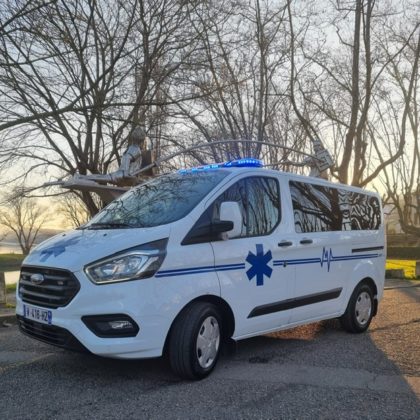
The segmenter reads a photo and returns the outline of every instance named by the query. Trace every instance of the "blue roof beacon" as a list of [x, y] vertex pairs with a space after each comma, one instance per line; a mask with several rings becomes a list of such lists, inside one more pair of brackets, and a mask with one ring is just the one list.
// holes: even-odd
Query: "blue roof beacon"
[[205, 165], [200, 166], [186, 169], [180, 169], [178, 172], [182, 174], [194, 173], [198, 172], [218, 169], [223, 168], [235, 168], [233, 167], [242, 168], [252, 168], [250, 167], [260, 168], [264, 166], [263, 161], [258, 159], [252, 158], [242, 158], [228, 161], [221, 163], [217, 163]]

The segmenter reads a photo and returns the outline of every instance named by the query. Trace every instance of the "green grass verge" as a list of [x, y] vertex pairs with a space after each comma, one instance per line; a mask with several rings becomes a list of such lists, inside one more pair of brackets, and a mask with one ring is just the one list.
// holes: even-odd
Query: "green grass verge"
[[24, 258], [25, 257], [21, 254], [0, 254], [0, 272], [9, 271], [15, 271], [20, 270], [20, 267]]
[[11, 293], [16, 292], [16, 283], [12, 284], [7, 284], [6, 287], [6, 291], [7, 293]]

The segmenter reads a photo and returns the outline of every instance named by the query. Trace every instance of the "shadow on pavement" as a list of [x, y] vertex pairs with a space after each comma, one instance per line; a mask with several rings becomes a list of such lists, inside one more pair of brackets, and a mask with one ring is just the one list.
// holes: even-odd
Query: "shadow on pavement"
[[10, 334], [10, 341], [4, 340], [6, 351], [15, 352], [18, 345], [37, 356], [36, 361], [30, 361], [18, 369], [11, 367], [2, 372], [1, 380], [6, 386], [0, 401], [13, 401], [15, 394], [20, 396], [15, 406], [7, 406], [6, 415], [22, 415], [25, 405], [30, 405], [33, 412], [32, 418], [61, 417], [63, 413], [73, 418], [138, 418], [142, 417], [188, 418], [192, 417], [233, 418], [257, 417], [272, 418], [281, 413], [280, 417], [373, 418], [420, 418], [420, 402], [413, 389], [420, 390], [420, 355], [419, 288], [412, 291], [408, 289], [387, 291], [378, 313], [367, 334], [350, 334], [343, 331], [337, 320], [324, 321], [268, 335], [240, 341], [236, 354], [222, 356], [218, 366], [211, 376], [200, 382], [181, 381], [171, 373], [167, 361], [163, 359], [137, 360], [115, 360], [61, 350]]

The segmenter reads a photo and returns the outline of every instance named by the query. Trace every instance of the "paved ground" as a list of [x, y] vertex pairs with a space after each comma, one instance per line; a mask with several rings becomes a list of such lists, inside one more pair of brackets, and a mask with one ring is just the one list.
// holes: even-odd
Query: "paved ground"
[[354, 335], [343, 332], [336, 321], [323, 322], [241, 342], [235, 355], [222, 357], [216, 370], [210, 377], [200, 382], [182, 382], [172, 375], [163, 360], [133, 361], [117, 361], [63, 351], [21, 336], [16, 327], [0, 328], [0, 412], [3, 419], [98, 418], [183, 418], [315, 418], [342, 419], [365, 418], [390, 419], [420, 419], [420, 287], [386, 289], [384, 300], [368, 334]]

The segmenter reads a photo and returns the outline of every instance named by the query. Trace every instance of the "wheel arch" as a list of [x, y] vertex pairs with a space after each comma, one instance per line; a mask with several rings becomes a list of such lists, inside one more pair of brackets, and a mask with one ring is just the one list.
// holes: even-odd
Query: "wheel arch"
[[233, 335], [235, 328], [235, 318], [232, 310], [229, 304], [225, 300], [218, 296], [209, 294], [199, 296], [188, 302], [178, 313], [174, 318], [168, 331], [166, 337], [163, 349], [163, 354], [167, 353], [168, 346], [169, 342], [169, 338], [171, 334], [173, 327], [180, 315], [184, 310], [193, 304], [197, 302], [205, 302], [210, 303], [217, 307], [220, 311], [222, 318], [223, 324], [224, 338], [229, 339]]
[[377, 262], [372, 260], [362, 260], [353, 269], [346, 292], [347, 297], [345, 301], [345, 307], [342, 312], [346, 309], [352, 294], [359, 285], [364, 282], [370, 286], [374, 295], [374, 315], [376, 315], [379, 301], [380, 301], [383, 295], [384, 277]]

